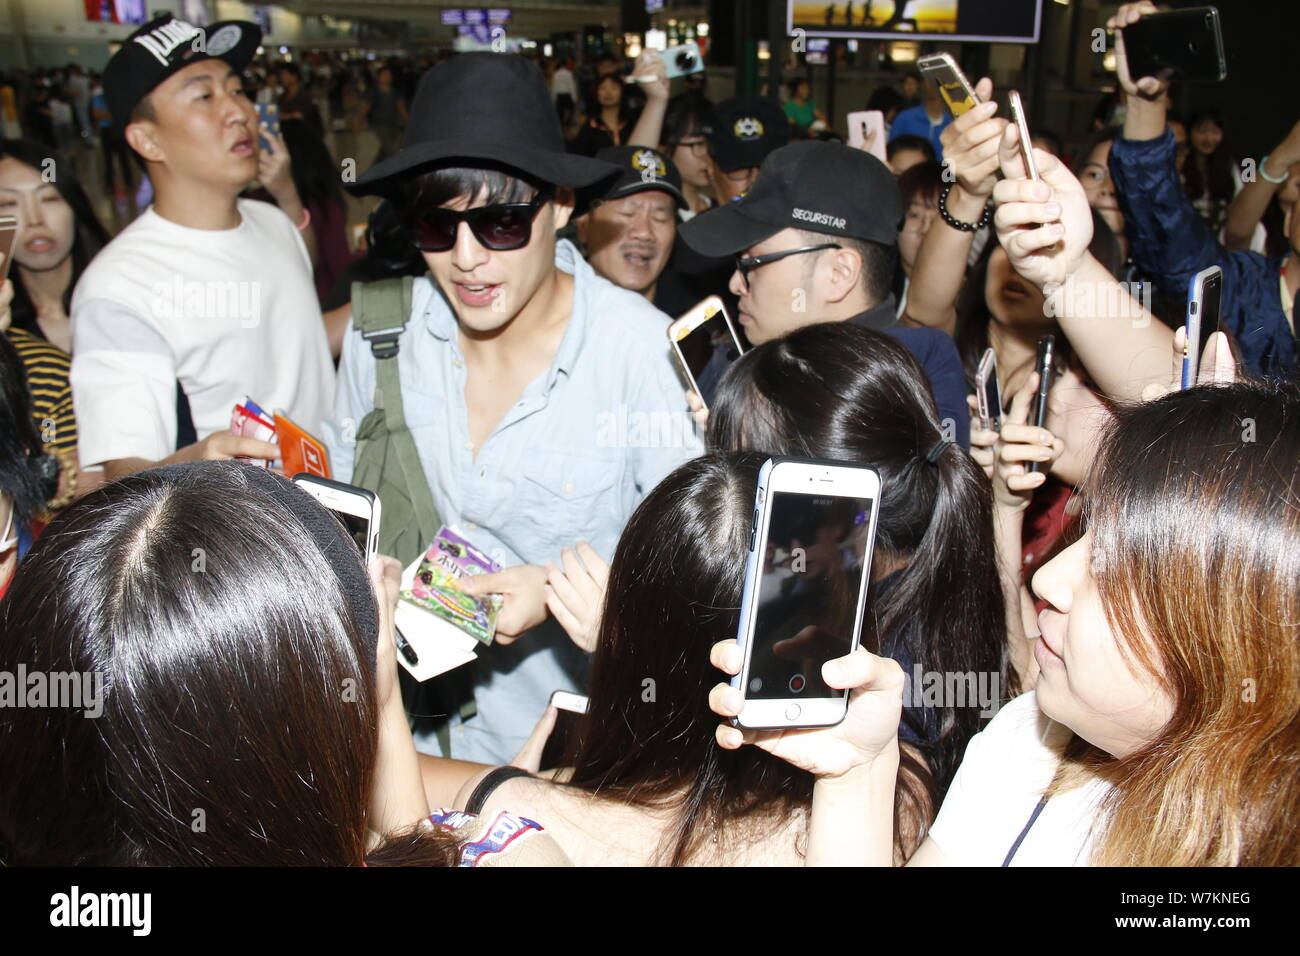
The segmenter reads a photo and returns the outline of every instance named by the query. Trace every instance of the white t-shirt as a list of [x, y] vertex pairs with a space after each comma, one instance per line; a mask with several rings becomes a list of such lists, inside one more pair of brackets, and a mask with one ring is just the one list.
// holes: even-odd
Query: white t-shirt
[[109, 243], [88, 266], [77, 284], [72, 303], [73, 354], [71, 383], [79, 430], [79, 450], [82, 467], [134, 456], [156, 461], [174, 452], [177, 438], [176, 384], [179, 379], [188, 399], [198, 439], [228, 428], [233, 406], [249, 397], [269, 412], [281, 410], [306, 430], [316, 433], [333, 400], [335, 376], [306, 246], [289, 218], [274, 205], [251, 200], [238, 201], [242, 224], [231, 230], [199, 230], [169, 222], [150, 208]]
[[[1005, 705], [983, 731], [973, 737], [929, 835], [950, 863], [957, 866], [1001, 866], [1029, 820], [1056, 771], [1062, 750], [1072, 731], [1041, 713], [1037, 706], [1035, 693], [1031, 690]], [[1010, 864], [1014, 866], [1088, 866], [1092, 845], [1092, 830], [1109, 785], [1096, 781], [1051, 797], [1025, 835]]]

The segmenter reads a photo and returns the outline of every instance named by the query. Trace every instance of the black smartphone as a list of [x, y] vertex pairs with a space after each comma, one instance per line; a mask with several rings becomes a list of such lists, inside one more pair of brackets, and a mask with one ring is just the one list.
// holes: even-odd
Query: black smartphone
[[1181, 389], [1188, 389], [1196, 384], [1200, 362], [1208, 345], [1210, 337], [1220, 327], [1223, 272], [1219, 266], [1211, 266], [1195, 275], [1190, 281], [1187, 304], [1184, 353], [1181, 371]]
[[[1054, 375], [1055, 356], [1055, 336], [1050, 334], [1039, 339], [1036, 360], [1036, 370], [1039, 375], [1039, 381], [1030, 414], [1030, 420], [1035, 427], [1042, 428], [1045, 422], [1048, 396]], [[1039, 469], [1040, 462], [1027, 462], [1026, 473], [1036, 473]]]
[[1212, 6], [1157, 13], [1146, 16], [1122, 30], [1130, 77], [1135, 81], [1143, 77], [1152, 76], [1165, 81], [1175, 78], [1196, 81], [1223, 81], [1227, 74], [1226, 60], [1218, 10]]

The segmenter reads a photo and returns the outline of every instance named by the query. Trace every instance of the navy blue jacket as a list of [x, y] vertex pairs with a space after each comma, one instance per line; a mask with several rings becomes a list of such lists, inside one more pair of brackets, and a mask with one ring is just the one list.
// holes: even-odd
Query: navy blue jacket
[[1273, 377], [1294, 377], [1297, 373], [1297, 346], [1283, 310], [1278, 280], [1286, 257], [1270, 258], [1251, 251], [1224, 249], [1193, 207], [1180, 182], [1175, 163], [1175, 141], [1168, 128], [1162, 137], [1150, 140], [1115, 139], [1110, 153], [1109, 164], [1123, 214], [1132, 260], [1167, 294], [1186, 296], [1192, 276], [1211, 265], [1219, 265], [1224, 273], [1221, 313], [1224, 328], [1237, 340], [1245, 365], [1256, 374]]
[[896, 324], [896, 302], [891, 295], [875, 307], [847, 320], [856, 325], [886, 333], [908, 348], [921, 366], [930, 383], [941, 424], [950, 419], [955, 429], [954, 439], [963, 449], [969, 449], [969, 409], [966, 401], [967, 389], [965, 373], [959, 355], [951, 337], [938, 329], [902, 327]]

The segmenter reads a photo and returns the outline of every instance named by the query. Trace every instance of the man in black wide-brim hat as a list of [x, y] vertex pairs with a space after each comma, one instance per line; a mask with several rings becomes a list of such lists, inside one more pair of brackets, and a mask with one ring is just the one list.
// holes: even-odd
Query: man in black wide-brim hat
[[536, 66], [516, 55], [475, 53], [453, 57], [425, 73], [417, 89], [402, 147], [349, 186], [357, 194], [383, 194], [405, 213], [431, 275], [414, 283], [409, 316], [398, 316], [386, 338], [350, 327], [343, 344], [337, 405], [324, 430], [336, 474], [346, 481], [354, 474], [356, 427], [374, 407], [377, 359], [395, 345], [404, 411], [438, 515], [507, 570], [473, 579], [473, 591], [505, 595], [494, 644], [481, 650], [474, 664], [474, 702], [433, 732], [417, 726], [420, 750], [489, 763], [510, 762], [545, 711], [552, 691], [582, 686], [588, 656], [547, 614], [547, 562], [579, 575], [611, 556], [624, 523], [643, 496], [669, 472], [702, 451], [666, 339], [667, 318], [640, 296], [598, 277], [571, 242], [554, 237], [575, 212], [575, 190], [596, 186], [619, 170], [601, 161], [568, 154], [545, 82]]

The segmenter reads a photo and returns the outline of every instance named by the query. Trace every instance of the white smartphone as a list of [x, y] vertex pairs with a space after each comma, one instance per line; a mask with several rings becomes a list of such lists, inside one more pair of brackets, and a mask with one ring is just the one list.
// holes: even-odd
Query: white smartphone
[[0, 283], [3, 283], [7, 276], [17, 233], [18, 221], [14, 216], [0, 216]]
[[982, 430], [991, 430], [1000, 432], [1003, 416], [1003, 408], [994, 349], [988, 348], [983, 354], [977, 368], [975, 390], [979, 423]]
[[1020, 142], [1020, 149], [1029, 178], [1038, 182], [1040, 178], [1033, 155], [1033, 147], [1019, 93], [1015, 89], [1008, 93], [1011, 112], [1018, 131]]
[[851, 653], [860, 643], [880, 493], [880, 476], [870, 467], [834, 462], [775, 457], [764, 464], [759, 473], [737, 638], [744, 656], [742, 669], [730, 682], [746, 699], [742, 710], [730, 723], [745, 729], [761, 729], [833, 726], [846, 715], [847, 693], [826, 686], [820, 674], [824, 662]]
[[924, 77], [935, 82], [954, 119], [973, 108], [980, 102], [972, 86], [950, 55], [945, 52], [922, 57], [917, 60], [917, 66]]
[[700, 396], [706, 407], [723, 375], [732, 361], [744, 352], [741, 340], [727, 314], [719, 296], [710, 296], [699, 303], [683, 316], [670, 323], [667, 332], [670, 343], [689, 384]]
[[294, 483], [311, 495], [333, 514], [356, 545], [365, 563], [377, 553], [378, 547], [381, 513], [381, 502], [375, 494], [367, 489], [304, 473], [293, 476]]
[[877, 110], [850, 112], [847, 117], [849, 136], [848, 146], [862, 150], [869, 138], [871, 143], [868, 151], [883, 163], [887, 163], [883, 113]]
[[589, 706], [589, 698], [584, 695], [561, 690], [555, 690], [550, 697], [550, 704], [559, 710], [579, 714], [586, 714]]
[[1196, 385], [1200, 362], [1212, 334], [1219, 329], [1223, 280], [1223, 272], [1219, 266], [1211, 266], [1192, 277], [1189, 286], [1185, 326], [1185, 340], [1181, 373], [1181, 389], [1187, 389]]

